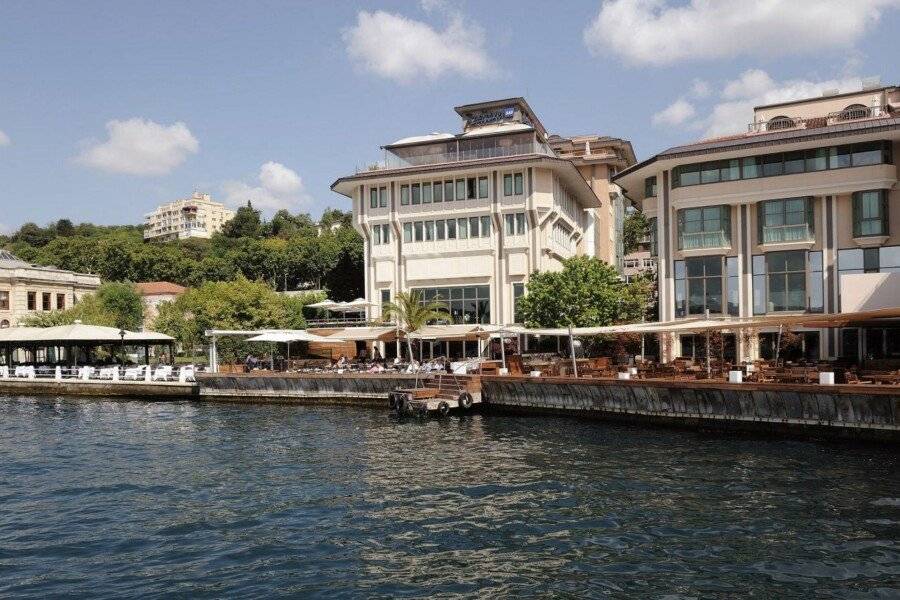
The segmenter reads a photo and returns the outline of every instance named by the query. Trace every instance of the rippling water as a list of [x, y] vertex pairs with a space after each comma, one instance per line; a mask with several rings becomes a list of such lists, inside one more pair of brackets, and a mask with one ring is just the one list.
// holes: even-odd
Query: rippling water
[[791, 598], [900, 598], [900, 461], [896, 450], [782, 441], [733, 440], [556, 418], [483, 417], [398, 423], [382, 412], [359, 409], [0, 398], [0, 596], [42, 598], [67, 594], [79, 597], [432, 597]]

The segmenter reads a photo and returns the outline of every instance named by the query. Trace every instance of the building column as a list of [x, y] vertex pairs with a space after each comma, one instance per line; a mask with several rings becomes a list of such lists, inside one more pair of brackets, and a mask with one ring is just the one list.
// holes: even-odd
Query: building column
[[[674, 247], [672, 229], [672, 212], [670, 204], [670, 171], [664, 171], [662, 175], [662, 189], [661, 204], [658, 209], [657, 224], [657, 238], [658, 248], [663, 248], [658, 253], [657, 269], [658, 273], [658, 285], [660, 321], [670, 321], [674, 319], [674, 281], [673, 277], [674, 265]], [[678, 353], [678, 341], [675, 335], [670, 333], [659, 334], [660, 356], [660, 362], [667, 363], [672, 361]]]

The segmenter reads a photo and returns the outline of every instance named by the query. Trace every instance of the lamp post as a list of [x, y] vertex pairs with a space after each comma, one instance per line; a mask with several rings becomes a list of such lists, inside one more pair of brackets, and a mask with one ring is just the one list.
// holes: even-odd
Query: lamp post
[[124, 339], [127, 332], [121, 327], [118, 333], [121, 341], [120, 348], [120, 361], [122, 366], [124, 366], [125, 360]]

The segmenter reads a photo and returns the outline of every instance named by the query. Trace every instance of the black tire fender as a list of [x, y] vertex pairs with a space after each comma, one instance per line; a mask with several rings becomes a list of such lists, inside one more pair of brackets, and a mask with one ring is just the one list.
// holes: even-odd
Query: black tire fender
[[468, 392], [462, 392], [458, 398], [459, 405], [461, 409], [467, 410], [471, 408], [474, 403], [472, 395]]
[[447, 417], [450, 411], [450, 405], [445, 401], [440, 401], [437, 409], [440, 416], [443, 417]]

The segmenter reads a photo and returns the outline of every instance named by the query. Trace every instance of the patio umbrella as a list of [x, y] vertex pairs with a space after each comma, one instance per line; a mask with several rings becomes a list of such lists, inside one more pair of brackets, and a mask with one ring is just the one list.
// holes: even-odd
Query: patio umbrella
[[[329, 343], [340, 343], [345, 341], [339, 338], [319, 336], [308, 332], [304, 330], [292, 330], [288, 331], [277, 331], [267, 332], [247, 339], [248, 342], [256, 342], [283, 343], [287, 344], [287, 360], [289, 366], [290, 354], [290, 343], [299, 341]], [[273, 352], [270, 366], [274, 367], [274, 352]]]

